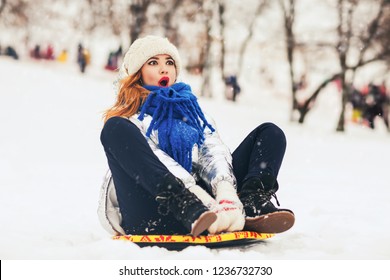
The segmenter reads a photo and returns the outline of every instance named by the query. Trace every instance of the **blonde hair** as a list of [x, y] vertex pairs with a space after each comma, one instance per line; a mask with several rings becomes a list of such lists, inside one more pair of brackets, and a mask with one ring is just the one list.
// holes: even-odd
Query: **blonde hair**
[[120, 89], [115, 104], [104, 112], [103, 117], [105, 122], [109, 119], [116, 116], [125, 117], [130, 117], [136, 113], [150, 92], [141, 86], [141, 72], [139, 71], [134, 74], [126, 77], [119, 82], [120, 83], [119, 87]]

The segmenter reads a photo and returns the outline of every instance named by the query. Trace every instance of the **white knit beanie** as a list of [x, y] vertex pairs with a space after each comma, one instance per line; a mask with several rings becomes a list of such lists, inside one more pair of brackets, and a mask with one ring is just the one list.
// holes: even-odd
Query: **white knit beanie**
[[181, 62], [178, 50], [167, 38], [156, 36], [151, 35], [135, 40], [129, 48], [124, 57], [122, 65], [120, 69], [120, 78], [123, 78], [129, 75], [135, 74], [143, 65], [148, 59], [154, 56], [161, 54], [165, 54], [170, 55], [175, 62], [177, 76], [179, 75], [181, 68]]

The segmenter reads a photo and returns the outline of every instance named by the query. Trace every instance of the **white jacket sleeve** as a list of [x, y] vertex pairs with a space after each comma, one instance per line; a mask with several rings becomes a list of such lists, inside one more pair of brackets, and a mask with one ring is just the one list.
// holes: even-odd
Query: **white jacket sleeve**
[[[214, 195], [216, 194], [216, 187], [220, 181], [227, 181], [236, 188], [236, 180], [233, 172], [232, 161], [232, 157], [231, 153], [229, 149], [222, 141], [217, 131], [212, 132], [206, 128], [205, 136], [205, 140], [203, 144], [199, 149], [199, 155], [198, 162], [194, 164], [194, 168], [195, 168], [198, 175], [201, 179], [211, 187], [211, 190]], [[214, 126], [212, 127], [216, 128], [215, 124], [209, 121]]]

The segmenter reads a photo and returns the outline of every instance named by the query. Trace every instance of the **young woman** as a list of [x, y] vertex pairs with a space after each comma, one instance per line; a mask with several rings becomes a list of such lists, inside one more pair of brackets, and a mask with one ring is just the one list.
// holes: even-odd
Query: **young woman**
[[191, 234], [196, 236], [205, 232], [212, 234], [243, 230], [243, 229], [265, 233], [276, 233], [285, 231], [292, 227], [295, 219], [292, 210], [276, 208], [270, 200], [278, 189], [277, 176], [285, 153], [286, 141], [283, 131], [272, 123], [263, 123], [249, 134], [232, 154], [220, 138], [212, 121], [203, 113], [189, 85], [176, 81], [181, 69], [181, 62], [177, 48], [166, 39], [156, 36], [146, 36], [135, 41], [126, 53], [119, 73], [117, 98], [115, 104], [105, 112], [105, 123], [101, 133], [101, 140], [108, 160], [109, 170], [102, 187], [101, 198], [98, 211], [101, 223], [112, 234]]

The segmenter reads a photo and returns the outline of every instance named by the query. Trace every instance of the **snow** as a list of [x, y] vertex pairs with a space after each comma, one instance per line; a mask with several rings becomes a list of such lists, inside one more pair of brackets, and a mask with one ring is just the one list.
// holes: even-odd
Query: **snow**
[[142, 249], [133, 244], [112, 240], [99, 224], [96, 212], [100, 186], [107, 167], [106, 159], [99, 138], [102, 123], [102, 113], [114, 100], [112, 85], [116, 75], [99, 68], [88, 69], [85, 75], [80, 74], [76, 65], [53, 62], [37, 62], [29, 60], [14, 61], [5, 57], [0, 57], [0, 112], [1, 126], [0, 149], [1, 190], [0, 199], [0, 258], [10, 260], [145, 260], [149, 259], [180, 260], [212, 259], [239, 260], [377, 260], [390, 258], [390, 220], [387, 216], [390, 211], [390, 194], [387, 164], [390, 158], [389, 135], [379, 121], [375, 131], [348, 123], [347, 132], [343, 134], [335, 132], [338, 113], [338, 92], [330, 90], [308, 116], [304, 126], [289, 122], [289, 99], [264, 89], [260, 91], [255, 83], [245, 83], [245, 90], [236, 103], [215, 99], [199, 99], [204, 109], [216, 119], [220, 133], [232, 151], [249, 131], [262, 122], [272, 121], [280, 126], [286, 133], [288, 144], [286, 155], [279, 176], [280, 190], [277, 195], [282, 206], [293, 210], [296, 215], [296, 224], [291, 230], [248, 249], [227, 249], [213, 250], [202, 247], [192, 247], [177, 253], [154, 247]]

